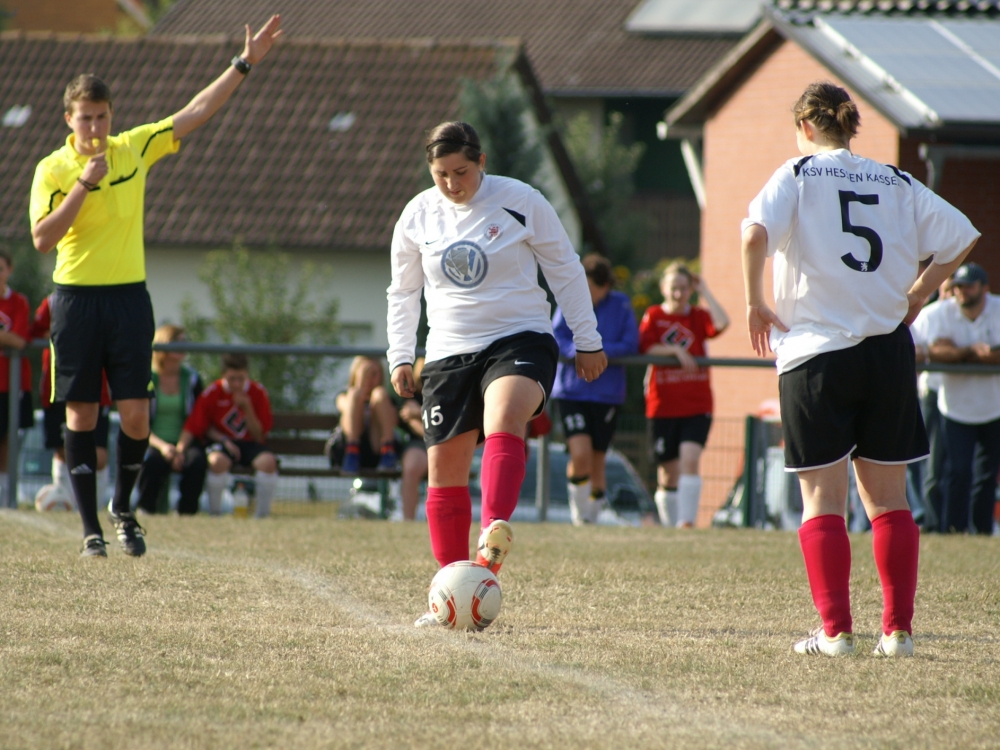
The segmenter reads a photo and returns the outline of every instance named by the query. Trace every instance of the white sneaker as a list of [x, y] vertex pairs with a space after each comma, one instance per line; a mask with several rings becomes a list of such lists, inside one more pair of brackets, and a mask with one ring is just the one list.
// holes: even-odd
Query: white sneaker
[[574, 526], [582, 526], [585, 521], [585, 511], [579, 507], [579, 504], [575, 498], [571, 496], [569, 499], [569, 504], [571, 515], [571, 521]]
[[414, 622], [414, 626], [418, 628], [437, 626], [441, 626], [440, 622], [437, 619], [434, 614], [429, 611], [422, 615]]
[[854, 654], [855, 646], [853, 634], [844, 632], [838, 634], [832, 638], [828, 637], [821, 626], [815, 630], [811, 632], [809, 637], [796, 643], [793, 650], [798, 654], [811, 655], [842, 656]]
[[492, 573], [497, 574], [510, 550], [512, 545], [512, 528], [507, 521], [496, 519], [489, 526], [483, 529], [478, 541], [476, 562], [488, 568]]
[[902, 630], [897, 630], [889, 635], [882, 634], [878, 644], [872, 653], [878, 657], [913, 657], [913, 642], [910, 634]]

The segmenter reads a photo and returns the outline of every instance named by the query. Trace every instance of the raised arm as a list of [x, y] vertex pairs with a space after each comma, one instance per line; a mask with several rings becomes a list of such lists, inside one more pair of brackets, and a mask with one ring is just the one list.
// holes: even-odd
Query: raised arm
[[[208, 121], [226, 102], [247, 75], [231, 65], [224, 73], [199, 93], [181, 110], [173, 115], [174, 139], [180, 140]], [[283, 33], [280, 29], [280, 16], [276, 14], [252, 37], [249, 25], [245, 27], [246, 37], [244, 49], [240, 57], [251, 65], [257, 64], [266, 56], [274, 42]]]

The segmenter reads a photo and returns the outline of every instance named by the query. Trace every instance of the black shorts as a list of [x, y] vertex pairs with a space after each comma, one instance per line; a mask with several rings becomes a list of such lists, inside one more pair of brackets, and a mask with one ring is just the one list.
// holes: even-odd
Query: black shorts
[[[342, 464], [347, 445], [347, 438], [341, 427], [337, 426], [326, 444], [325, 451], [332, 468], [339, 468]], [[377, 468], [381, 457], [381, 449], [373, 450], [371, 443], [371, 437], [366, 426], [359, 443], [360, 461], [361, 468], [372, 469]], [[393, 448], [397, 456], [401, 455], [399, 440], [393, 439]]]
[[849, 348], [820, 354], [779, 377], [780, 406], [785, 446], [785, 468], [793, 471], [823, 468], [850, 456], [887, 464], [901, 464], [919, 460], [928, 454], [929, 450], [917, 394], [914, 349], [908, 326], [900, 325], [893, 333], [868, 338]]
[[144, 282], [132, 284], [88, 287], [58, 285], [51, 299], [51, 329], [52, 375], [54, 382], [52, 401], [100, 403], [102, 387], [102, 369], [106, 372], [110, 391], [115, 400], [149, 398], [152, 394], [151, 369], [152, 343], [155, 327], [151, 302]]
[[[66, 402], [55, 402], [43, 411], [43, 419], [45, 434], [45, 447], [50, 450], [55, 450], [64, 447], [66, 416]], [[99, 406], [98, 420], [95, 432], [96, 447], [107, 448], [108, 444], [110, 407]]]
[[653, 439], [653, 452], [656, 463], [660, 464], [669, 462], [679, 458], [680, 452], [680, 446], [682, 442], [694, 442], [704, 447], [707, 441], [713, 416], [709, 413], [685, 417], [667, 418], [652, 418], [651, 423]]
[[484, 394], [490, 384], [501, 377], [516, 375], [527, 377], [539, 383], [544, 396], [535, 414], [540, 414], [553, 386], [559, 351], [554, 337], [550, 334], [523, 332], [499, 339], [480, 352], [452, 356], [426, 364], [421, 374], [423, 401], [422, 409], [426, 445], [432, 446], [473, 430], [483, 433]]
[[[28, 429], [34, 426], [34, 415], [31, 394], [30, 392], [21, 392], [19, 403], [19, 429]], [[9, 425], [9, 393], [0, 393], [0, 440], [6, 440]]]
[[593, 402], [562, 399], [554, 399], [553, 404], [557, 407], [566, 438], [582, 434], [591, 436], [593, 451], [606, 452], [609, 447], [617, 426], [618, 414], [620, 409], [618, 405]]
[[228, 451], [222, 443], [217, 442], [212, 444], [206, 449], [206, 453], [220, 452], [223, 453], [231, 459], [234, 465], [248, 467], [252, 467], [252, 463], [257, 456], [268, 451], [268, 448], [264, 445], [255, 441], [237, 440], [232, 440], [239, 450], [239, 458], [237, 458]]

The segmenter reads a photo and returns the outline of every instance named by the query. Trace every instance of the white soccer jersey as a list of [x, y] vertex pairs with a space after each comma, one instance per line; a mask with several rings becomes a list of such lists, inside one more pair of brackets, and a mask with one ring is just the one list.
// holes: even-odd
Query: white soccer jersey
[[818, 354], [850, 347], [870, 336], [886, 334], [896, 329], [908, 311], [906, 294], [918, 276], [918, 261], [934, 255], [934, 262], [944, 264], [954, 259], [980, 235], [966, 217], [907, 173], [841, 149], [790, 160], [779, 168], [751, 204], [742, 228], [758, 223], [768, 231], [768, 256], [774, 256], [774, 288], [777, 316], [790, 331], [771, 330], [770, 343], [777, 356], [778, 373], [786, 372]]
[[391, 248], [392, 281], [388, 289], [388, 357], [390, 369], [414, 361], [421, 291], [425, 292], [429, 329], [426, 362], [481, 350], [502, 337], [525, 331], [552, 333], [549, 302], [536, 277], [540, 267], [574, 335], [574, 343], [578, 351], [599, 351], [602, 347], [583, 266], [551, 205], [537, 190], [515, 179], [487, 175], [469, 204], [453, 204], [435, 186], [417, 195], [406, 207], [396, 225]]
[[[938, 404], [940, 412], [951, 420], [967, 424], [982, 424], [1000, 418], [1000, 375], [987, 375], [942, 373], [941, 384], [938, 394]], [[986, 343], [993, 347], [1000, 347], [1000, 297], [986, 294], [986, 302], [982, 311], [974, 322], [964, 316], [956, 299], [952, 298], [945, 300], [929, 309], [926, 322], [926, 333], [929, 343], [944, 338], [949, 339], [958, 347], [966, 347], [976, 343]]]

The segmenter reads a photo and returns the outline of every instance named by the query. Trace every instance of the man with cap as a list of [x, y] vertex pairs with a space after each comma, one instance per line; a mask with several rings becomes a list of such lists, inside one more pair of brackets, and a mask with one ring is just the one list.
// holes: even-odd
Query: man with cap
[[[939, 391], [938, 405], [943, 418], [944, 435], [948, 446], [948, 465], [945, 476], [940, 530], [992, 534], [997, 475], [1000, 468], [1000, 375], [944, 373]], [[949, 282], [953, 296], [928, 310], [927, 329], [930, 362], [994, 365], [1000, 364], [1000, 297], [989, 293], [988, 275], [980, 265], [970, 262], [958, 267]]]

